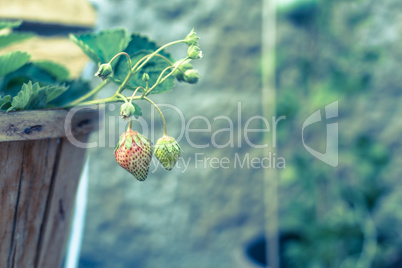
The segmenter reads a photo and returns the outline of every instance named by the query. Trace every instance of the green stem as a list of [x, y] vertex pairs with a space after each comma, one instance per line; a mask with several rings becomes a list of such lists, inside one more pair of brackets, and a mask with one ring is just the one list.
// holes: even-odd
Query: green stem
[[135, 95], [140, 88], [142, 88], [144, 91], [143, 87], [140, 86], [135, 89], [137, 90], [135, 90], [130, 98], [130, 103], [131, 103]]
[[156, 54], [155, 56], [159, 57], [165, 60], [169, 65], [173, 65], [173, 64], [169, 59], [164, 56], [160, 54]]
[[162, 112], [156, 104], [150, 99], [145, 96], [143, 98], [152, 104], [159, 112], [161, 116], [163, 122], [163, 126], [164, 136], [167, 136], [167, 131], [165, 119]]
[[[132, 70], [136, 70], [134, 71], [136, 72], [141, 68], [144, 66], [138, 67], [144, 60], [145, 60], [150, 57], [151, 57], [151, 55], [155, 56], [160, 57], [166, 61], [169, 65], [173, 65], [173, 63], [168, 59], [164, 56], [160, 54], [157, 54], [153, 55], [153, 53], [151, 54], [149, 54], [145, 56], [139, 60], [137, 62], [134, 66], [133, 68], [132, 66]], [[146, 64], [145, 62], [144, 64]]]
[[132, 129], [132, 118], [130, 118], [129, 121], [127, 131], [133, 130]]
[[137, 71], [137, 70], [141, 69], [144, 65], [158, 53], [167, 47], [173, 45], [183, 43], [186, 41], [184, 40], [177, 40], [179, 41], [174, 41], [169, 43], [162, 46], [158, 49], [149, 55], [149, 57], [139, 66], [135, 70], [133, 66], [133, 70]]
[[137, 62], [130, 70], [122, 84], [121, 84], [116, 92], [117, 93], [121, 93], [124, 89], [127, 83], [132, 76], [134, 74], [138, 71], [151, 59], [155, 56], [155, 55], [160, 56], [166, 59], [166, 58], [161, 55], [158, 54], [158, 51], [159, 52], [165, 48], [172, 45], [183, 43], [186, 41], [184, 40], [180, 40], [172, 42], [171, 42], [161, 47], [152, 53], [144, 57]]
[[[146, 96], [147, 95], [158, 85], [162, 83], [165, 79], [162, 80], [162, 77], [165, 72], [173, 67], [174, 66], [170, 66], [168, 67], [167, 67], [162, 71], [154, 85], [146, 92]], [[171, 74], [170, 72], [167, 76]]]
[[109, 64], [111, 64], [115, 58], [116, 58], [121, 55], [124, 55], [127, 59], [127, 63], [128, 61], [129, 68], [131, 68], [132, 64], [130, 56], [125, 52], [121, 52], [117, 54], [109, 61]]
[[121, 93], [124, 89], [128, 81], [134, 73], [130, 70], [128, 74], [122, 84], [121, 84], [116, 92], [116, 94], [117, 94]]
[[114, 94], [124, 100], [125, 103], [129, 102], [128, 101], [126, 97], [126, 96], [123, 95], [119, 93], [118, 94]]
[[186, 57], [178, 64], [177, 64], [171, 72], [163, 78], [162, 77], [165, 72], [169, 69], [173, 67], [174, 66], [170, 66], [166, 68], [162, 71], [154, 85], [147, 91], [146, 95], [147, 95], [158, 85], [162, 83], [176, 71], [180, 66], [182, 64], [187, 60], [188, 60], [188, 57]]
[[66, 105], [66, 107], [70, 107], [78, 105], [85, 100], [89, 98], [97, 93], [105, 87], [110, 81], [108, 79], [104, 81], [92, 90], [83, 96], [74, 101], [71, 102]]
[[80, 104], [74, 105], [68, 105], [64, 107], [66, 108], [71, 108], [75, 106], [82, 106], [93, 105], [105, 103], [114, 102], [122, 101], [122, 99], [118, 96], [113, 95], [113, 96], [107, 98], [96, 100], [89, 101], [78, 103]]

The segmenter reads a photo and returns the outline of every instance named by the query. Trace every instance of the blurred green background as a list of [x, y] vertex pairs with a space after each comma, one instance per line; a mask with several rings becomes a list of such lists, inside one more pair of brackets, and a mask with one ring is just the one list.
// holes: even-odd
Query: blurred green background
[[[399, 205], [402, 197], [400, 184], [401, 164], [399, 134], [401, 130], [399, 111], [401, 79], [397, 71], [401, 56], [400, 44], [401, 20], [398, 14], [402, 7], [401, 1], [327, 1], [293, 1], [294, 5], [284, 6], [278, 17], [277, 72], [277, 113], [287, 115], [286, 126], [279, 129], [280, 150], [284, 151], [288, 166], [281, 174], [280, 199], [281, 208], [280, 225], [283, 233], [294, 235], [286, 239], [282, 254], [282, 267], [402, 267], [401, 226], [402, 215]], [[306, 157], [296, 136], [301, 124], [311, 112], [336, 100], [339, 100], [339, 165], [335, 168], [318, 162], [312, 157]], [[307, 139], [318, 148], [325, 149], [315, 133], [311, 132]]]
[[[279, 216], [280, 259], [282, 268], [402, 268], [402, 189], [400, 183], [402, 165], [400, 135], [402, 129], [401, 112], [401, 78], [399, 71], [402, 52], [400, 48], [402, 28], [402, 2], [398, 0], [375, 1], [309, 0], [278, 1], [276, 31], [271, 33], [276, 36], [276, 117], [287, 116], [277, 127], [277, 155], [286, 159], [286, 168], [277, 169]], [[262, 169], [221, 169], [192, 167], [184, 172], [179, 168], [168, 174], [160, 170], [151, 174], [145, 183], [138, 184], [114, 163], [112, 147], [91, 150], [89, 204], [79, 267], [187, 267], [196, 268], [257, 267], [263, 264], [250, 259], [250, 247], [262, 237], [266, 226]], [[131, 31], [141, 32], [162, 43], [181, 38], [193, 27], [201, 38], [199, 43], [206, 56], [195, 65], [203, 77], [195, 87], [180, 84], [173, 92], [156, 98], [157, 103], [176, 104], [188, 119], [201, 114], [214, 123], [214, 117], [224, 115], [236, 120], [238, 105], [241, 101], [243, 122], [255, 115], [262, 115], [261, 88], [261, 1], [227, 0], [201, 2], [193, 0], [155, 1], [104, 0], [97, 2], [99, 18], [98, 28], [125, 27]], [[337, 167], [330, 166], [313, 157], [302, 145], [302, 123], [314, 112], [336, 101], [339, 106], [339, 116], [328, 122], [339, 124], [339, 163]], [[183, 140], [184, 157], [194, 157], [197, 152], [209, 157], [232, 157], [236, 154], [263, 156], [267, 151], [244, 145], [236, 147], [196, 149]], [[317, 151], [325, 152], [326, 122], [322, 121], [306, 129], [304, 135], [306, 144]], [[228, 125], [215, 123], [210, 133], [198, 133], [192, 136], [197, 143], [208, 143], [213, 132]], [[180, 126], [175, 113], [165, 109], [168, 124]], [[262, 135], [252, 136], [256, 145], [262, 142]], [[106, 115], [106, 126], [110, 115], [118, 115], [115, 110]], [[171, 127], [171, 135], [179, 135], [176, 127]], [[265, 249], [255, 248], [257, 255]], [[222, 136], [221, 145], [228, 140]], [[144, 105], [143, 114], [150, 108]], [[206, 128], [199, 121], [198, 128]]]

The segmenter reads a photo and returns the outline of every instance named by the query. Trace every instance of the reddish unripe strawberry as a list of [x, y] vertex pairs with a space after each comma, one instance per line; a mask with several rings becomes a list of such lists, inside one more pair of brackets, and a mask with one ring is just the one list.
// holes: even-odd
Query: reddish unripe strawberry
[[152, 146], [150, 141], [144, 136], [136, 131], [129, 129], [128, 131], [122, 134], [118, 143], [115, 149], [115, 157], [118, 164], [132, 174], [136, 179], [140, 181], [144, 181], [147, 177], [152, 156]]
[[154, 153], [157, 158], [160, 162], [167, 170], [171, 170], [173, 168], [181, 154], [181, 148], [175, 139], [171, 137], [164, 135], [162, 138], [158, 139], [154, 149]]

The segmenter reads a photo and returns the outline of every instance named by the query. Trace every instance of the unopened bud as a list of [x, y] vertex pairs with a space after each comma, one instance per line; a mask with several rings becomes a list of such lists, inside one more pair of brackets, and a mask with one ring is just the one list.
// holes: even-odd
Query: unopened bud
[[198, 45], [198, 40], [199, 38], [194, 31], [194, 29], [192, 29], [190, 33], [186, 36], [185, 41], [185, 42], [188, 46], [197, 45]]
[[127, 102], [127, 103], [122, 104], [120, 108], [120, 116], [125, 120], [134, 115], [135, 111], [135, 107], [131, 103]]
[[188, 59], [182, 63], [182, 60], [180, 60], [176, 61], [173, 65], [175, 67], [179, 65], [180, 63], [180, 66], [174, 70], [173, 74], [177, 79], [180, 82], [184, 81], [184, 73], [185, 71], [193, 68], [192, 64], [189, 62], [192, 60]]
[[192, 45], [188, 48], [187, 55], [190, 59], [201, 59], [203, 56], [203, 54], [199, 47], [196, 45]]
[[144, 82], [148, 82], [150, 78], [148, 74], [149, 73], [144, 73], [142, 77], [142, 79]]
[[112, 66], [109, 64], [111, 63], [101, 64], [96, 74], [94, 75], [99, 77], [103, 80], [107, 79], [113, 72]]
[[187, 69], [184, 73], [184, 81], [188, 83], [193, 84], [197, 83], [200, 77], [201, 77], [196, 70], [192, 69], [188, 70]]

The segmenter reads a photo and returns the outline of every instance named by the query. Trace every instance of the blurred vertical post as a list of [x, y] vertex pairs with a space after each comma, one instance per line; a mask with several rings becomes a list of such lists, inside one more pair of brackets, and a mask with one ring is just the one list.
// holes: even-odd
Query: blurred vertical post
[[[276, 0], [262, 0], [262, 31], [261, 35], [262, 57], [261, 61], [262, 87], [262, 108], [263, 116], [270, 120], [275, 124], [275, 113], [276, 109], [275, 102], [276, 98], [275, 83], [275, 53], [276, 31]], [[279, 257], [278, 226], [278, 218], [277, 173], [274, 165], [269, 168], [264, 169], [264, 177], [263, 181], [264, 185], [265, 224], [267, 268], [279, 268], [280, 264]], [[276, 135], [273, 131], [273, 127], [271, 127], [271, 132], [264, 132], [264, 144], [270, 145], [264, 152], [264, 156], [268, 156], [270, 151], [272, 156], [276, 151]]]

